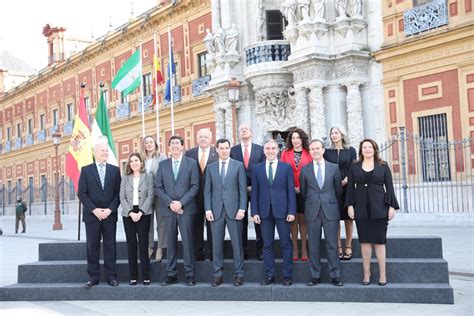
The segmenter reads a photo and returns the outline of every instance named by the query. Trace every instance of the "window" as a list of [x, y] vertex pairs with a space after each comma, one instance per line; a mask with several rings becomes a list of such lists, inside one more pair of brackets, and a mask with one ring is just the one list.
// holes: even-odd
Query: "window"
[[47, 182], [46, 175], [41, 175], [41, 200], [42, 202], [46, 201], [47, 195]]
[[8, 180], [7, 185], [7, 203], [8, 205], [12, 204], [12, 181], [10, 180]]
[[84, 102], [86, 109], [87, 114], [89, 115], [90, 113], [91, 108], [90, 97], [88, 96], [86, 97], [84, 97]]
[[279, 40], [284, 39], [283, 32], [285, 24], [286, 26], [286, 21], [279, 10], [267, 10], [266, 13], [266, 20], [267, 36], [267, 40]]
[[69, 122], [73, 120], [74, 116], [74, 107], [72, 103], [68, 103], [70, 104], [67, 104], [67, 121]]
[[22, 134], [21, 125], [21, 123], [17, 123], [16, 128], [17, 138], [21, 138]]
[[28, 120], [28, 126], [27, 124], [28, 128], [27, 133], [30, 135], [34, 134], [33, 133], [33, 119], [31, 118], [29, 119]]
[[121, 102], [122, 104], [128, 102], [129, 102], [129, 95], [127, 95], [125, 96], [122, 92], [121, 95]]
[[17, 178], [17, 185], [16, 187], [17, 193], [16, 195], [18, 196], [22, 196], [23, 191], [22, 180], [20, 177], [18, 180]]
[[203, 77], [207, 75], [206, 60], [207, 52], [202, 52], [197, 55], [198, 72], [198, 76], [201, 77]]
[[42, 132], [45, 128], [45, 114], [41, 114], [40, 117], [40, 129]]
[[31, 175], [31, 177], [29, 177], [28, 187], [29, 195], [29, 200], [30, 202], [34, 202], [34, 179]]
[[58, 109], [53, 109], [53, 126], [58, 126]]
[[7, 127], [6, 134], [7, 132], [7, 139], [5, 140], [10, 141], [11, 141], [11, 131], [10, 127]]
[[434, 0], [413, 0], [413, 5], [414, 7], [422, 5], [433, 1]]
[[147, 96], [151, 94], [152, 86], [152, 78], [151, 73], [148, 73], [143, 75], [143, 88], [142, 86], [144, 96]]

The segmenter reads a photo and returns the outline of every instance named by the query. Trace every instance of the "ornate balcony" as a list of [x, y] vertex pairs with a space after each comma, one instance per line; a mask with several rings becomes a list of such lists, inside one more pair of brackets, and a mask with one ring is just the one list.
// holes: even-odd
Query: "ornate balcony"
[[72, 134], [74, 126], [74, 121], [68, 121], [64, 123], [63, 130], [64, 135], [68, 135]]
[[30, 146], [34, 144], [34, 142], [33, 135], [31, 134], [27, 134], [25, 137], [25, 145]]
[[[181, 100], [181, 86], [177, 85], [175, 86], [173, 86], [173, 101], [174, 103], [182, 101]], [[164, 104], [166, 105], [170, 104], [170, 101], [164, 100]]]
[[127, 102], [117, 105], [116, 110], [116, 118], [119, 119], [128, 118], [130, 115], [130, 106], [129, 102]]
[[246, 57], [246, 65], [248, 66], [260, 63], [268, 62], [283, 61], [287, 61], [290, 54], [291, 54], [289, 42], [284, 40], [275, 40], [273, 41], [265, 41], [259, 42], [245, 49]]
[[433, 1], [413, 8], [404, 12], [404, 28], [405, 36], [409, 36], [433, 29], [448, 24], [448, 16], [447, 9], [446, 0], [433, 0]]
[[46, 130], [41, 130], [37, 132], [37, 141], [40, 142], [44, 142], [46, 139]]
[[[151, 94], [149, 95], [144, 97], [144, 104], [145, 112], [153, 110], [153, 95]], [[141, 113], [142, 109], [142, 102], [140, 97], [138, 108], [138, 112]]]
[[9, 153], [11, 150], [11, 141], [6, 141], [5, 144], [5, 153]]
[[14, 143], [13, 148], [15, 150], [21, 149], [22, 147], [22, 138], [20, 137], [16, 139]]
[[59, 129], [58, 125], [54, 125], [56, 126], [52, 126], [50, 129], [50, 135], [54, 134], [55, 132], [59, 131]]
[[207, 88], [211, 79], [212, 78], [208, 75], [207, 75], [205, 76], [204, 76], [192, 81], [192, 96], [195, 97], [202, 95], [203, 91]]

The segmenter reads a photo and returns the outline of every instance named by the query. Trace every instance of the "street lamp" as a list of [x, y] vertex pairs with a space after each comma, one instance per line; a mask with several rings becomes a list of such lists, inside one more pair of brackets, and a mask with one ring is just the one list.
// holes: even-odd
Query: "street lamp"
[[55, 149], [56, 171], [55, 176], [55, 204], [54, 219], [53, 230], [62, 230], [61, 216], [59, 202], [59, 176], [60, 168], [58, 152], [58, 147], [60, 143], [61, 138], [61, 134], [60, 133], [56, 131], [51, 135], [53, 139], [53, 142]]
[[239, 98], [240, 88], [240, 82], [235, 79], [237, 78], [233, 77], [232, 77], [230, 82], [229, 82], [227, 87], [228, 89], [228, 99], [232, 106], [232, 131], [233, 143], [235, 144], [237, 141], [237, 132], [236, 134], [237, 129], [236, 122], [237, 122], [236, 113], [236, 104]]

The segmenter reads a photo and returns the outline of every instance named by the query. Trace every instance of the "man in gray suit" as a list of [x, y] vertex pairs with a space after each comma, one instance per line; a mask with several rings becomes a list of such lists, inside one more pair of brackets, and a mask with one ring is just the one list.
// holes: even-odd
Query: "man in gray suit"
[[243, 285], [244, 269], [244, 257], [242, 237], [243, 220], [247, 203], [246, 181], [246, 174], [243, 163], [230, 158], [230, 142], [226, 139], [219, 139], [216, 144], [219, 160], [207, 166], [206, 174], [204, 196], [204, 202], [206, 213], [206, 218], [211, 224], [213, 247], [214, 280], [211, 286], [220, 286], [223, 282], [223, 274], [224, 256], [223, 252], [226, 224], [230, 235], [233, 250], [234, 266], [234, 275], [235, 273], [234, 285], [239, 286]]
[[195, 285], [194, 273], [195, 263], [192, 237], [194, 218], [197, 211], [196, 203], [195, 199], [199, 189], [199, 173], [196, 161], [190, 158], [183, 156], [184, 143], [184, 139], [177, 135], [172, 135], [169, 141], [169, 149], [172, 157], [161, 162], [155, 178], [155, 184], [156, 192], [159, 197], [159, 209], [165, 219], [165, 224], [168, 242], [167, 247], [167, 278], [162, 282], [162, 286], [177, 283], [177, 242], [178, 226], [180, 232], [183, 245], [184, 268], [186, 275], [186, 284], [189, 286]]
[[338, 166], [323, 159], [324, 150], [324, 145], [322, 140], [312, 140], [309, 147], [313, 162], [303, 167], [300, 176], [300, 187], [301, 193], [305, 201], [305, 210], [304, 215], [308, 228], [309, 264], [311, 279], [306, 285], [313, 286], [320, 283], [321, 266], [320, 257], [321, 227], [324, 229], [325, 240], [329, 273], [332, 280], [332, 284], [336, 286], [343, 286], [340, 276], [340, 263], [337, 251], [337, 240], [340, 215], [339, 214], [338, 200], [342, 192], [341, 179]]

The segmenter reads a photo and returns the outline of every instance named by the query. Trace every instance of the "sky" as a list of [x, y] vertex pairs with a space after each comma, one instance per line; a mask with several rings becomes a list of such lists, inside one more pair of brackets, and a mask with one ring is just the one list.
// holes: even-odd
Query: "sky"
[[132, 9], [135, 17], [155, 6], [159, 0], [83, 0], [76, 1], [61, 0], [0, 0], [0, 51], [5, 50], [34, 68], [40, 70], [47, 66], [48, 55], [46, 38], [42, 33], [43, 27], [47, 24], [65, 27], [67, 37], [76, 37], [91, 39], [91, 34], [96, 39], [108, 32], [110, 21], [113, 29], [127, 22], [131, 16]]

